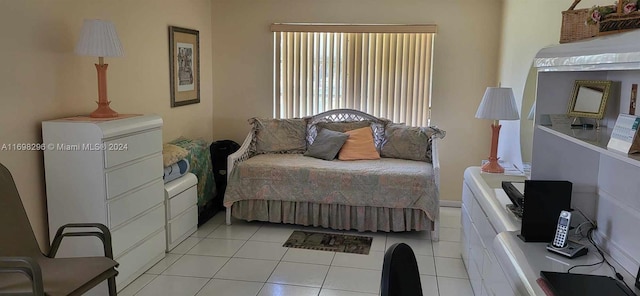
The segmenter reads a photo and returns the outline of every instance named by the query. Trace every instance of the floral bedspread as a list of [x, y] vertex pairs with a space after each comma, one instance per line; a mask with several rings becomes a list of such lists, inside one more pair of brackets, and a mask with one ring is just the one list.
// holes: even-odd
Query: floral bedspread
[[170, 143], [186, 149], [190, 153], [186, 158], [190, 165], [190, 172], [197, 176], [198, 181], [197, 188], [197, 204], [200, 211], [213, 199], [216, 193], [215, 181], [214, 181], [211, 157], [209, 150], [209, 143], [202, 139], [189, 139], [181, 137], [171, 142]]
[[338, 204], [342, 205], [418, 209], [424, 211], [432, 221], [437, 217], [439, 201], [432, 164], [426, 162], [386, 158], [375, 160], [341, 161], [340, 160], [328, 161], [304, 156], [300, 154], [262, 154], [250, 158], [242, 162], [233, 171], [225, 194], [224, 205], [228, 206], [239, 200], [264, 200], [303, 201], [324, 204]]

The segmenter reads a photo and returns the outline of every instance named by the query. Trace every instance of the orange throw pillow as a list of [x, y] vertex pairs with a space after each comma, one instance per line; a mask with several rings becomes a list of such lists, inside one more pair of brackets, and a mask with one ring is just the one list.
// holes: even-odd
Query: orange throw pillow
[[349, 137], [344, 144], [339, 152], [338, 159], [341, 160], [367, 160], [380, 159], [380, 156], [375, 147], [371, 127], [365, 127], [344, 132], [349, 135]]

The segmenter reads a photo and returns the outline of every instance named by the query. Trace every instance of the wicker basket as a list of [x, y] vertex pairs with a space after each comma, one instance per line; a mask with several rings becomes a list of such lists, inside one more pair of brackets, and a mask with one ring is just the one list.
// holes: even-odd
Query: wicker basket
[[599, 31], [598, 35], [605, 35], [610, 34], [619, 33], [640, 28], [640, 11], [636, 11], [626, 14], [623, 13], [623, 8], [622, 1], [619, 1], [616, 11], [618, 12], [606, 15], [599, 23]]
[[599, 32], [598, 24], [587, 24], [586, 21], [589, 16], [589, 9], [575, 9], [576, 5], [582, 0], [575, 0], [568, 10], [562, 12], [562, 23], [559, 43], [566, 43], [580, 40], [597, 36]]

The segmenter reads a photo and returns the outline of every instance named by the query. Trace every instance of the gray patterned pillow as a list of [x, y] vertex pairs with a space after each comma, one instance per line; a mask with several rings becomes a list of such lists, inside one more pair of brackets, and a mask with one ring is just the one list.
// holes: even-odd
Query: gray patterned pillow
[[367, 120], [361, 121], [339, 122], [321, 122], [317, 123], [318, 130], [325, 129], [344, 133], [344, 132], [360, 128], [371, 126], [371, 121]]
[[249, 120], [255, 134], [255, 153], [259, 154], [270, 153], [304, 153], [306, 149], [306, 121], [303, 119], [271, 119], [253, 118]]
[[348, 134], [327, 129], [321, 129], [318, 133], [313, 144], [310, 145], [307, 151], [304, 155], [326, 160], [333, 160], [336, 156], [344, 144], [347, 140], [349, 136]]
[[383, 144], [381, 151], [381, 157], [414, 160], [431, 162], [431, 137], [434, 131], [430, 128], [414, 127], [398, 124], [388, 124], [385, 129], [385, 141]]

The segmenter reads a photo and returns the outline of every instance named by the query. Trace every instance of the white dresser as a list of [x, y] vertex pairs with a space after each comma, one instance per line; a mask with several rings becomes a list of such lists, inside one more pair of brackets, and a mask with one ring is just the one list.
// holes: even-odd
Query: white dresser
[[523, 181], [525, 177], [507, 176], [499, 174], [482, 174], [479, 167], [470, 167], [465, 170], [463, 188], [461, 216], [462, 222], [462, 255], [475, 295], [495, 295], [499, 296], [518, 295], [511, 286], [506, 275], [498, 263], [493, 247], [494, 240], [499, 233], [507, 231], [520, 230], [520, 222], [510, 213], [506, 209], [506, 204], [512, 203], [501, 189], [501, 181]]
[[[517, 237], [520, 232], [521, 222], [505, 208], [511, 202], [501, 188], [501, 181], [522, 181], [524, 177], [480, 173], [480, 167], [470, 167], [465, 170], [462, 201], [462, 255], [475, 296], [493, 295], [498, 296], [522, 295], [531, 296], [542, 296], [546, 295], [536, 281], [540, 276], [540, 271], [566, 272], [572, 266], [582, 264], [591, 264], [599, 262], [600, 257], [592, 246], [586, 256], [570, 259], [549, 252], [545, 249], [546, 243], [526, 243]], [[585, 273], [599, 275], [614, 276], [610, 268], [604, 264], [592, 267], [575, 269], [574, 273]], [[627, 272], [616, 262], [609, 257], [610, 261], [624, 277], [626, 282], [632, 287], [633, 276]], [[587, 246], [586, 241], [580, 241]], [[640, 292], [637, 288], [636, 293]]]
[[[50, 237], [54, 237], [55, 231], [61, 226], [68, 223], [103, 223], [111, 230], [114, 259], [121, 265], [117, 268], [120, 274], [116, 277], [117, 289], [121, 290], [146, 270], [163, 258], [165, 253], [165, 217], [162, 154], [162, 119], [156, 115], [141, 115], [122, 119], [106, 120], [92, 120], [88, 118], [77, 118], [46, 121], [42, 123], [43, 142], [48, 146], [44, 154], [47, 202]], [[102, 244], [98, 239], [86, 238], [68, 238], [63, 241], [58, 257], [102, 255]]]
[[167, 240], [166, 241], [166, 251], [169, 252], [197, 230], [198, 219], [197, 196], [197, 177], [191, 173], [187, 174], [175, 180], [169, 182], [165, 184], [166, 225]]

